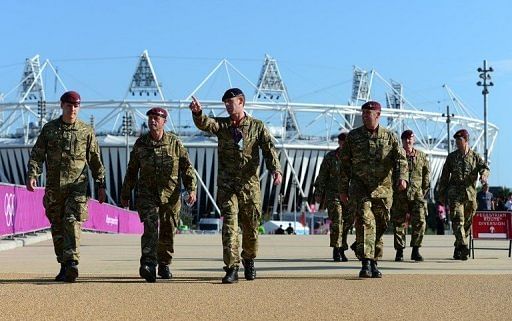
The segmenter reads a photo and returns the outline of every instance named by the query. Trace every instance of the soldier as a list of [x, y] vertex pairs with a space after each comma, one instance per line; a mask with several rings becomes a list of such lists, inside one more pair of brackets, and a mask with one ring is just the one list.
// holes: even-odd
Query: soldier
[[489, 173], [489, 168], [482, 157], [469, 147], [469, 134], [465, 129], [461, 129], [454, 134], [457, 150], [449, 154], [446, 159], [439, 182], [439, 188], [438, 192], [439, 202], [445, 205], [447, 200], [450, 211], [450, 216], [455, 237], [454, 250], [453, 258], [457, 260], [467, 260], [469, 253], [468, 242], [468, 238], [474, 214], [477, 207], [476, 196], [476, 183], [479, 174], [481, 184], [486, 184]]
[[342, 243], [343, 240], [344, 224], [343, 216], [346, 211], [340, 200], [340, 194], [338, 181], [340, 176], [340, 166], [341, 160], [340, 156], [346, 137], [347, 133], [340, 133], [338, 136], [338, 148], [326, 154], [321, 164], [319, 173], [314, 183], [315, 189], [315, 201], [321, 204], [325, 201], [327, 205], [328, 216], [331, 222], [330, 227], [330, 245], [333, 249], [332, 254], [334, 262], [349, 261], [343, 252], [349, 248], [343, 248], [346, 243], [346, 234], [345, 237], [345, 244]]
[[130, 159], [121, 191], [121, 205], [126, 208], [129, 204], [131, 191], [138, 183], [138, 194], [136, 205], [140, 219], [144, 226], [144, 231], [141, 237], [141, 253], [139, 273], [142, 278], [151, 283], [156, 281], [156, 267], [158, 263], [158, 275], [163, 279], [169, 279], [173, 277], [169, 268], [174, 250], [174, 239], [179, 218], [181, 204], [180, 199], [181, 180], [188, 194], [187, 204], [192, 205], [196, 202], [196, 183], [195, 174], [186, 150], [175, 134], [164, 131], [164, 124], [168, 115], [166, 109], [156, 107], [147, 111], [149, 132], [142, 135], [136, 141], [130, 154]]
[[261, 201], [259, 175], [260, 158], [259, 153], [261, 148], [267, 168], [272, 174], [274, 185], [280, 184], [282, 179], [279, 161], [271, 136], [262, 121], [255, 119], [244, 112], [245, 96], [239, 88], [231, 88], [226, 91], [222, 98], [229, 117], [219, 117], [211, 118], [203, 114], [200, 102], [194, 96], [190, 105], [195, 125], [201, 130], [206, 131], [218, 137], [218, 158], [217, 201], [224, 219], [222, 233], [224, 269], [226, 273], [221, 283], [234, 283], [238, 281], [238, 272], [240, 263], [238, 229], [239, 222], [242, 230], [242, 263], [244, 267], [244, 275], [246, 280], [253, 280], [257, 277], [254, 262], [258, 248], [258, 226], [261, 215]]
[[99, 147], [92, 127], [76, 118], [80, 109], [80, 95], [74, 91], [68, 91], [63, 94], [60, 99], [62, 114], [59, 118], [51, 121], [44, 125], [31, 152], [28, 164], [27, 181], [26, 188], [32, 192], [37, 185], [37, 179], [41, 174], [44, 161], [46, 169], [46, 187], [43, 202], [50, 224], [55, 253], [58, 261], [61, 265], [59, 273], [55, 278], [56, 281], [74, 282], [78, 276], [79, 252], [81, 225], [88, 217], [87, 204], [88, 168], [89, 167], [98, 187], [98, 200], [102, 204], [105, 200], [104, 168], [101, 161]]
[[406, 215], [409, 214], [411, 218], [412, 230], [410, 245], [412, 247], [411, 260], [418, 261], [423, 261], [423, 258], [419, 252], [425, 231], [426, 225], [426, 203], [425, 198], [430, 186], [429, 169], [429, 163], [426, 154], [414, 148], [415, 136], [413, 130], [405, 130], [401, 135], [402, 145], [405, 151], [408, 163], [409, 177], [406, 191], [399, 192], [395, 192], [393, 196], [393, 205], [391, 211], [391, 221], [393, 222], [394, 236], [394, 247], [396, 251], [395, 261], [403, 261], [403, 249], [405, 248], [406, 236], [405, 229]]
[[356, 255], [362, 260], [362, 268], [358, 277], [367, 277], [379, 278], [383, 276], [377, 267], [377, 260], [382, 257], [383, 245], [382, 237], [388, 225], [393, 192], [393, 175], [395, 170], [399, 192], [407, 188], [407, 162], [404, 151], [400, 146], [395, 134], [379, 125], [381, 106], [378, 102], [370, 101], [362, 105], [362, 117], [363, 125], [349, 132], [344, 147], [341, 152], [340, 199], [345, 203], [350, 199], [354, 209], [356, 232]]

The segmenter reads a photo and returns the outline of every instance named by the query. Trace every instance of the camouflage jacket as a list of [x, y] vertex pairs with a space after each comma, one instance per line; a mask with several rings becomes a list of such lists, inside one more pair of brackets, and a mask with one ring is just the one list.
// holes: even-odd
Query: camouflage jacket
[[194, 123], [201, 130], [209, 132], [218, 137], [218, 186], [237, 188], [249, 184], [259, 187], [259, 174], [260, 160], [259, 151], [261, 149], [267, 168], [270, 172], [280, 171], [280, 165], [278, 156], [271, 135], [262, 122], [248, 115], [241, 121], [238, 128], [233, 127], [230, 117], [220, 117], [210, 118], [202, 113], [193, 117]]
[[319, 173], [316, 179], [314, 184], [315, 190], [314, 197], [329, 198], [339, 198], [340, 190], [338, 180], [340, 176], [341, 166], [341, 157], [340, 159], [341, 149], [337, 148], [336, 150], [330, 151], [326, 154], [321, 164]]
[[404, 149], [400, 146], [397, 138], [395, 134], [380, 125], [372, 135], [364, 126], [362, 126], [351, 131], [347, 136], [345, 144], [341, 154], [340, 192], [344, 194], [355, 195], [359, 197], [382, 198], [391, 198], [393, 194], [393, 176], [400, 179], [407, 180], [408, 176], [408, 167]]
[[181, 181], [188, 192], [196, 191], [196, 177], [187, 151], [180, 141], [177, 136], [171, 133], [164, 132], [162, 139], [157, 142], [152, 139], [150, 133], [146, 133], [140, 136], [136, 141], [130, 154], [130, 158], [127, 170], [121, 190], [121, 198], [126, 200], [130, 199], [130, 194], [136, 183], [138, 183], [138, 202], [145, 199], [154, 201], [161, 204], [168, 203], [171, 198], [177, 200], [180, 192]]
[[425, 153], [413, 148], [413, 155], [406, 155], [408, 163], [408, 182], [406, 191], [398, 192], [400, 191], [395, 191], [397, 197], [401, 198], [405, 198], [408, 200], [423, 200], [427, 192], [430, 187], [430, 175], [429, 162]]
[[40, 134], [31, 152], [28, 167], [27, 178], [36, 178], [41, 175], [43, 162], [45, 163], [46, 171], [46, 187], [50, 189], [59, 190], [76, 190], [83, 191], [84, 196], [87, 188], [88, 168], [90, 168], [93, 178], [98, 182], [104, 183], [105, 171], [101, 161], [101, 157], [99, 147], [92, 127], [78, 119], [74, 124], [67, 124], [62, 121], [62, 117], [51, 121], [44, 125]]
[[447, 196], [449, 201], [459, 200], [457, 201], [476, 200], [476, 182], [478, 178], [478, 175], [488, 177], [489, 173], [489, 168], [482, 157], [477, 153], [470, 149], [465, 156], [458, 150], [450, 153], [446, 159], [439, 182], [439, 188], [438, 192], [441, 198], [442, 199]]

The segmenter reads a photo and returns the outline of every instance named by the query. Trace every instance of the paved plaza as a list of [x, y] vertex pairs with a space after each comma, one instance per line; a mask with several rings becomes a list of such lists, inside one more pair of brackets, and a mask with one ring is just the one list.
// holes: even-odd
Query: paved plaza
[[348, 250], [349, 262], [336, 263], [332, 262], [328, 236], [264, 235], [260, 237], [260, 251], [256, 263], [258, 279], [250, 282], [243, 279], [243, 271], [239, 284], [221, 285], [223, 261], [220, 235], [202, 235], [182, 234], [177, 236], [175, 257], [171, 269], [175, 277], [168, 281], [157, 280], [157, 284], [146, 284], [138, 275], [140, 236], [84, 233], [81, 249], [80, 276], [75, 284], [56, 283], [52, 281], [58, 269], [53, 253], [52, 245], [47, 234], [39, 235], [34, 243], [27, 241], [25, 246], [8, 249], [10, 241], [0, 241], [0, 291], [1, 320], [37, 319], [52, 320], [72, 319], [79, 320], [132, 320], [169, 318], [173, 320], [231, 320], [235, 319], [266, 320], [273, 318], [284, 320], [334, 320], [338, 319], [371, 320], [405, 320], [411, 318], [421, 320], [508, 320], [512, 303], [512, 262], [504, 248], [508, 248], [508, 241], [476, 241], [475, 247], [492, 247], [496, 250], [475, 250], [475, 258], [464, 262], [452, 260], [454, 236], [426, 235], [421, 252], [426, 262], [410, 262], [410, 247], [405, 250], [405, 262], [393, 262], [392, 235], [385, 235], [385, 255], [379, 266], [384, 275], [383, 279], [358, 279], [360, 264]]

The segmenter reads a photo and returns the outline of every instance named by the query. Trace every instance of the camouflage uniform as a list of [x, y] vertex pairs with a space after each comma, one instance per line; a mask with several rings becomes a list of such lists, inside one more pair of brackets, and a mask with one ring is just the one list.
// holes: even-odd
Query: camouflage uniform
[[242, 231], [242, 249], [241, 258], [250, 260], [256, 257], [258, 249], [258, 228], [261, 215], [261, 197], [259, 177], [260, 158], [259, 153], [261, 148], [267, 168], [270, 172], [280, 171], [279, 159], [270, 134], [262, 122], [246, 114], [240, 123], [239, 127], [235, 128], [229, 117], [219, 117], [211, 118], [201, 113], [193, 115], [194, 124], [201, 130], [209, 132], [218, 137], [218, 155], [217, 202], [224, 218], [222, 231], [223, 257], [226, 270], [240, 265], [238, 228], [240, 224]]
[[393, 192], [392, 188], [394, 170], [399, 179], [407, 180], [407, 162], [403, 148], [401, 147], [395, 134], [380, 126], [372, 133], [362, 126], [351, 131], [348, 135], [341, 156], [342, 160], [341, 165], [340, 193], [348, 195], [354, 207], [356, 234], [356, 255], [362, 259], [376, 260], [382, 256], [383, 250], [383, 244], [382, 237], [388, 225]]
[[321, 165], [319, 173], [314, 184], [315, 188], [315, 198], [325, 199], [327, 203], [328, 216], [331, 221], [330, 230], [330, 247], [336, 248], [340, 248], [342, 244], [343, 218], [343, 207], [340, 198], [339, 184], [337, 181], [340, 175], [340, 165], [341, 161], [340, 157], [341, 149], [339, 148], [335, 150], [328, 152], [325, 156]]
[[471, 149], [469, 149], [466, 155], [457, 150], [449, 154], [445, 162], [439, 182], [439, 187], [438, 194], [442, 203], [447, 200], [449, 205], [453, 231], [456, 239], [454, 244], [456, 248], [468, 246], [468, 239], [473, 217], [477, 207], [476, 198], [476, 183], [478, 175], [487, 177], [489, 174], [489, 168], [482, 157]]
[[144, 225], [144, 230], [141, 240], [141, 256], [140, 263], [154, 266], [158, 264], [167, 265], [171, 263], [174, 246], [174, 238], [179, 220], [180, 206], [180, 181], [182, 180], [186, 190], [190, 193], [196, 191], [196, 180], [194, 171], [189, 159], [188, 153], [182, 144], [174, 134], [164, 132], [161, 140], [157, 142], [152, 139], [150, 133], [144, 134], [137, 139], [130, 154], [130, 159], [121, 191], [121, 199], [129, 200], [131, 191], [137, 183], [138, 195], [136, 201], [136, 206], [141, 221]]
[[407, 190], [403, 191], [395, 191], [393, 197], [393, 204], [391, 212], [391, 219], [394, 229], [394, 249], [405, 249], [405, 237], [406, 233], [405, 228], [406, 215], [410, 214], [411, 217], [412, 231], [410, 247], [421, 247], [426, 225], [426, 205], [425, 196], [430, 186], [430, 177], [429, 164], [426, 153], [413, 149], [412, 154], [407, 156], [409, 175]]
[[60, 264], [71, 261], [79, 262], [79, 252], [81, 223], [88, 218], [87, 205], [88, 168], [90, 168], [93, 177], [98, 183], [103, 184], [105, 171], [101, 161], [99, 147], [92, 127], [79, 120], [72, 124], [64, 124], [61, 117], [47, 123], [43, 128], [31, 152], [28, 164], [27, 179], [36, 178], [41, 175], [43, 162], [45, 162], [46, 172], [46, 187], [43, 201], [47, 216], [51, 225], [51, 230], [55, 253]]

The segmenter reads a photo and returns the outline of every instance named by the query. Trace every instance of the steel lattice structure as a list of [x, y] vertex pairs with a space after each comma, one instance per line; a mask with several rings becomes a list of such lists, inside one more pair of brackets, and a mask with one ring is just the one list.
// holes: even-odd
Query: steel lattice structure
[[[264, 199], [272, 211], [276, 211], [279, 194], [284, 194], [287, 210], [292, 210], [295, 191], [291, 186], [298, 186], [297, 190], [304, 200], [311, 199], [312, 183], [326, 151], [336, 148], [335, 138], [340, 131], [348, 131], [360, 125], [360, 105], [371, 98], [372, 83], [379, 80], [389, 89], [384, 100], [380, 100], [388, 107], [382, 109], [381, 124], [398, 133], [406, 129], [412, 129], [416, 134], [418, 147], [430, 156], [432, 177], [435, 185], [447, 153], [447, 144], [455, 145], [448, 133], [464, 127], [470, 132], [472, 148], [482, 154], [484, 146], [484, 121], [471, 114], [460, 100], [448, 86], [444, 87], [450, 99], [453, 115], [420, 110], [403, 96], [401, 85], [395, 82], [388, 83], [377, 71], [366, 71], [354, 66], [351, 98], [348, 104], [320, 104], [295, 102], [291, 100], [275, 59], [266, 55], [256, 85], [226, 59], [219, 62], [215, 67], [186, 98], [179, 100], [169, 100], [165, 98], [148, 53], [144, 51], [141, 55], [123, 101], [82, 101], [80, 118], [88, 119], [95, 128], [103, 153], [111, 153], [108, 158], [118, 163], [113, 168], [110, 190], [117, 191], [125, 171], [129, 149], [140, 132], [145, 130], [146, 112], [151, 107], [158, 106], [166, 108], [170, 115], [167, 129], [177, 133], [189, 149], [194, 149], [196, 161], [202, 157], [216, 169], [216, 140], [195, 129], [188, 106], [192, 96], [198, 93], [214, 74], [224, 71], [229, 75], [227, 87], [236, 87], [231, 82], [231, 74], [235, 74], [246, 82], [248, 89], [254, 91], [252, 101], [250, 92], [244, 87], [248, 99], [245, 108], [248, 113], [264, 121], [274, 136], [276, 145], [281, 152], [281, 160], [285, 173], [284, 186], [275, 190], [263, 177], [262, 182], [265, 192]], [[60, 103], [56, 101], [46, 101], [43, 72], [47, 68], [53, 71], [64, 91], [67, 87], [48, 59], [41, 66], [38, 55], [26, 61], [21, 82], [12, 90], [0, 98], [0, 138], [4, 143], [0, 150], [3, 164], [11, 163], [22, 169], [25, 164], [20, 164], [20, 160], [10, 160], [8, 149], [19, 149], [21, 159], [26, 162], [28, 151], [43, 124], [60, 115]], [[216, 176], [211, 180], [212, 174], [202, 169], [198, 173], [203, 189], [205, 203], [199, 206], [204, 210], [215, 208]], [[203, 108], [206, 113], [217, 116], [226, 115], [223, 103], [216, 100], [202, 100]], [[12, 165], [0, 174], [0, 180], [15, 183], [22, 183], [24, 175], [20, 169], [16, 175]], [[491, 155], [498, 133], [498, 128], [493, 124], [488, 124], [489, 155]], [[18, 96], [15, 101], [5, 101], [8, 96], [18, 90]], [[116, 202], [118, 197], [111, 192], [111, 201]]]

